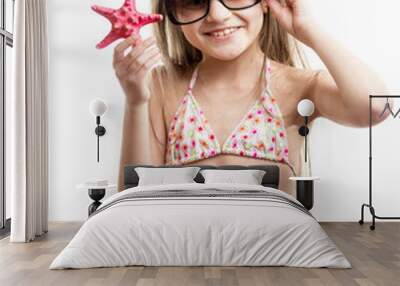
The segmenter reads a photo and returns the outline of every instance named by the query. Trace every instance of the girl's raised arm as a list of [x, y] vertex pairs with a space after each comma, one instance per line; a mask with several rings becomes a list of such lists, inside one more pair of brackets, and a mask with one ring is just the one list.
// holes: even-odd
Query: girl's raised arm
[[[341, 124], [356, 127], [365, 127], [369, 125], [369, 94], [388, 94], [387, 88], [384, 82], [373, 70], [354, 55], [340, 43], [321, 30], [308, 11], [308, 4], [306, 0], [284, 0], [282, 5], [279, 0], [265, 0], [271, 11], [278, 21], [285, 29], [289, 33], [315, 51], [328, 69], [328, 71], [313, 72], [310, 78], [307, 97], [314, 101], [316, 108], [316, 113], [314, 117], [323, 116]], [[373, 117], [371, 123], [376, 124], [384, 120], [388, 115], [380, 117], [380, 114], [384, 107], [385, 102], [375, 102], [372, 106]]]
[[[343, 55], [336, 58], [348, 57], [349, 62], [341, 67], [335, 67], [336, 64], [330, 65], [330, 71], [337, 78], [333, 78], [328, 71], [322, 70], [315, 74], [315, 78], [309, 88], [310, 92], [307, 96], [315, 103], [316, 109], [316, 116], [322, 116], [343, 125], [354, 127], [365, 127], [369, 126], [369, 94], [380, 94], [378, 95], [388, 94], [387, 88], [380, 78], [371, 69], [361, 62], [347, 55]], [[385, 120], [390, 113], [388, 111], [384, 116], [380, 116], [386, 102], [373, 101], [372, 104], [372, 126]], [[391, 104], [393, 107], [393, 100], [390, 100]]]

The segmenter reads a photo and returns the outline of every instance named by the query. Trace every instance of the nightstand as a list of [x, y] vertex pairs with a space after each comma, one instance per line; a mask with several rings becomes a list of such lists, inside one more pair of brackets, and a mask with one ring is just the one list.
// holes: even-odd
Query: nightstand
[[78, 184], [80, 185], [76, 185], [77, 189], [87, 189], [89, 197], [94, 201], [88, 208], [88, 216], [90, 216], [101, 204], [100, 200], [105, 196], [106, 190], [115, 189], [116, 185], [115, 184], [103, 186], [92, 185], [82, 184]]
[[289, 179], [293, 181], [296, 181], [296, 199], [303, 204], [303, 205], [307, 210], [311, 210], [313, 208], [314, 200], [314, 182], [315, 180], [319, 180], [319, 177], [290, 177]]

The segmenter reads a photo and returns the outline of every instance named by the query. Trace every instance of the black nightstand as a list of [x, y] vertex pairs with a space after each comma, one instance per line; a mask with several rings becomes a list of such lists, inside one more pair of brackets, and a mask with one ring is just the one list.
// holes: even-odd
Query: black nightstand
[[303, 205], [307, 210], [311, 210], [313, 208], [314, 200], [314, 182], [315, 180], [319, 180], [319, 177], [290, 177], [289, 179], [293, 181], [296, 181], [296, 199], [303, 204]]
[[93, 203], [89, 205], [88, 210], [88, 216], [90, 216], [101, 204], [100, 200], [105, 196], [106, 190], [112, 189], [116, 189], [116, 185], [99, 186], [93, 185], [91, 185], [81, 184], [76, 187], [79, 189], [87, 189], [89, 197], [94, 201]]

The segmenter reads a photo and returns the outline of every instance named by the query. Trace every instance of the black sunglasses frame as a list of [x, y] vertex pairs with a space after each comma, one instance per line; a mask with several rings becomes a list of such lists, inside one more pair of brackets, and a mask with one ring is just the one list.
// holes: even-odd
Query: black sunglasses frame
[[[173, 24], [178, 25], [186, 25], [194, 23], [203, 19], [209, 14], [210, 8], [210, 1], [212, 0], [207, 0], [207, 9], [205, 15], [195, 20], [188, 22], [183, 23], [178, 21], [175, 17], [173, 12], [172, 9], [171, 5], [168, 5], [170, 1], [166, 0], [164, 2], [164, 6], [165, 10], [167, 13], [168, 18]], [[249, 8], [254, 6], [260, 3], [263, 0], [256, 0], [255, 3], [244, 7], [236, 8], [232, 8], [226, 5], [223, 0], [216, 0], [220, 2], [221, 2], [223, 6], [230, 10], [241, 10]], [[175, 0], [178, 1], [180, 0]]]

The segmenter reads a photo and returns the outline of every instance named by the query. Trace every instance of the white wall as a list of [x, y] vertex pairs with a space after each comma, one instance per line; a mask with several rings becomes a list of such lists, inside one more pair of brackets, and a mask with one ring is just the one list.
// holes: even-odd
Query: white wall
[[[112, 53], [114, 45], [103, 50], [95, 50], [95, 45], [109, 31], [109, 24], [100, 16], [91, 11], [90, 6], [94, 4], [117, 7], [124, 1], [100, 0], [92, 1], [72, 0], [68, 1], [52, 0], [48, 2], [49, 13], [50, 61], [49, 139], [50, 147], [50, 189], [49, 212], [50, 220], [84, 220], [87, 215], [87, 207], [91, 201], [84, 190], [78, 190], [74, 187], [86, 179], [95, 177], [104, 178], [116, 183], [118, 172], [124, 96], [112, 70]], [[360, 205], [368, 200], [368, 129], [357, 129], [340, 126], [327, 120], [321, 119], [315, 123], [312, 135], [311, 150], [313, 174], [322, 177], [315, 185], [315, 206], [311, 212], [321, 221], [354, 221], [359, 219]], [[400, 83], [397, 79], [400, 60], [400, 42], [397, 29], [400, 25], [398, 14], [400, 3], [395, 0], [326, 0], [322, 1], [312, 0], [313, 7], [321, 25], [377, 71], [386, 81], [392, 92], [400, 95]], [[400, 162], [400, 155], [396, 154], [397, 141], [400, 137], [395, 130], [399, 127], [397, 120], [389, 120], [374, 128], [374, 168], [374, 200], [378, 215], [399, 215], [400, 192], [397, 186], [397, 166], [396, 162]], [[109, 109], [101, 121], [108, 131], [100, 140], [100, 164], [96, 160], [95, 119], [89, 114], [88, 107], [90, 101], [98, 96], [107, 102]], [[319, 68], [324, 66], [312, 50], [307, 49], [307, 53], [314, 68]], [[149, 13], [149, 1], [137, 1], [138, 9]], [[150, 27], [146, 26], [142, 33], [145, 38], [150, 34]]]

